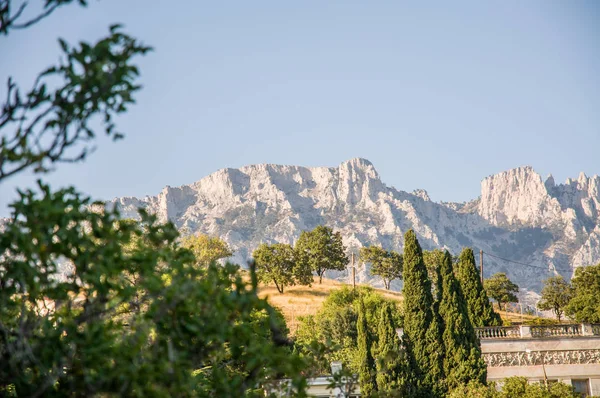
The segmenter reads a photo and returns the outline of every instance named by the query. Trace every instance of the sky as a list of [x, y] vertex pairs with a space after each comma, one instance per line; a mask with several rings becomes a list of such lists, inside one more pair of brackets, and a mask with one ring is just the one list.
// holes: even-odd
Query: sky
[[[59, 36], [72, 43], [99, 40], [113, 22], [123, 22], [126, 32], [155, 47], [153, 52], [138, 60], [143, 88], [137, 95], [137, 104], [116, 121], [127, 138], [115, 143], [101, 136], [97, 141], [97, 150], [83, 164], [59, 165], [55, 172], [41, 177], [55, 188], [72, 185], [96, 199], [157, 194], [166, 185], [175, 186], [192, 183], [221, 168], [267, 163], [333, 167], [350, 158], [361, 157], [371, 161], [386, 184], [408, 192], [423, 187], [435, 201], [466, 201], [478, 197], [483, 177], [528, 164], [544, 176], [552, 172], [558, 183], [583, 171], [588, 175], [600, 174], [600, 1], [580, 0], [436, 1], [195, 1], [91, 0], [88, 8], [66, 6], [32, 28], [0, 37], [0, 80], [12, 77], [25, 89], [40, 71], [59, 60]], [[21, 174], [0, 183], [0, 216], [7, 216], [17, 188], [31, 186], [35, 177]], [[0, 99], [5, 97], [5, 84], [0, 84]], [[13, 133], [5, 129], [2, 136]]]

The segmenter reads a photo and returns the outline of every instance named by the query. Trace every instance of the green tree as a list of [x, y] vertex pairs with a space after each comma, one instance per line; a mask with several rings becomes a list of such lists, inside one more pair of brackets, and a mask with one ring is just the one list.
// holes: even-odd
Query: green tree
[[213, 237], [205, 234], [199, 234], [195, 235], [189, 235], [181, 239], [181, 245], [193, 252], [199, 265], [206, 266], [212, 262], [232, 256], [233, 254], [226, 242], [217, 237]]
[[474, 398], [577, 398], [581, 395], [574, 392], [572, 386], [559, 382], [553, 383], [547, 387], [542, 383], [529, 383], [526, 377], [511, 377], [503, 380], [502, 387], [499, 391], [494, 384], [486, 386], [479, 382], [471, 382], [466, 385], [460, 385], [448, 394], [447, 398], [461, 398], [465, 397]]
[[342, 238], [339, 232], [334, 233], [332, 228], [321, 225], [310, 231], [303, 231], [296, 243], [295, 248], [298, 255], [298, 260], [303, 266], [307, 266], [319, 275], [319, 283], [322, 283], [322, 276], [326, 270], [344, 270], [349, 261], [345, 253], [345, 248], [342, 242]]
[[574, 277], [571, 282], [573, 291], [571, 299], [566, 308], [566, 314], [577, 322], [596, 323], [600, 323], [600, 300], [598, 300], [598, 292], [600, 292], [600, 264], [594, 266], [580, 267], [576, 268]]
[[[291, 354], [290, 344], [271, 307], [256, 295], [256, 283], [249, 286], [244, 282], [237, 266], [213, 264], [199, 270], [192, 252], [177, 245], [178, 233], [172, 224], [157, 224], [155, 217], [142, 213], [143, 230], [135, 224], [120, 221], [117, 211], [96, 212], [90, 208], [91, 201], [78, 195], [73, 188], [52, 192], [48, 186], [40, 185], [41, 196], [30, 190], [22, 192], [19, 200], [13, 204], [12, 219], [0, 236], [0, 267], [3, 284], [0, 297], [0, 383], [11, 382], [19, 396], [43, 395], [64, 396], [80, 395], [129, 396], [135, 395], [188, 396], [195, 393], [201, 396], [247, 395], [282, 373], [287, 373], [299, 381], [300, 360]], [[140, 294], [143, 305], [131, 311], [130, 302]], [[71, 265], [71, 271], [65, 275], [60, 272], [64, 261]], [[133, 248], [127, 245], [134, 237], [144, 235]], [[137, 276], [137, 286], [133, 288], [127, 274]]]
[[252, 256], [256, 262], [258, 279], [264, 283], [273, 282], [279, 293], [283, 293], [285, 286], [298, 284], [305, 285], [310, 285], [312, 281], [311, 269], [296, 261], [296, 255], [294, 250], [290, 245], [281, 243], [269, 244], [262, 243], [254, 252]]
[[484, 281], [484, 288], [488, 296], [489, 297], [497, 301], [499, 309], [502, 310], [502, 303], [517, 303], [518, 299], [515, 293], [518, 293], [519, 287], [508, 278], [505, 273], [497, 273]]
[[471, 381], [482, 383], [486, 383], [486, 366], [481, 356], [481, 349], [473, 327], [469, 319], [467, 307], [460, 286], [453, 273], [451, 256], [446, 250], [440, 270], [442, 282], [442, 297], [439, 307], [439, 311], [444, 323], [443, 340], [445, 350], [444, 365], [447, 388], [452, 389]]
[[388, 251], [376, 246], [369, 246], [367, 247], [362, 247], [359, 252], [359, 261], [371, 264], [371, 274], [380, 276], [383, 280], [385, 289], [389, 290], [391, 281], [397, 279], [402, 279], [402, 274], [403, 260], [402, 255], [394, 251]]
[[500, 317], [494, 310], [482, 285], [476, 265], [473, 250], [469, 248], [463, 249], [455, 266], [455, 275], [461, 287], [465, 299], [467, 303], [467, 308], [469, 312], [469, 317], [473, 326], [477, 327], [501, 325], [502, 321]]
[[447, 394], [446, 398], [499, 398], [499, 393], [493, 385], [486, 385], [478, 381], [471, 381], [468, 383], [459, 385], [453, 389]]
[[357, 344], [358, 350], [357, 352], [359, 364], [359, 379], [361, 395], [368, 397], [377, 391], [375, 363], [372, 354], [372, 337], [368, 327], [363, 300], [359, 301], [357, 327]]
[[440, 392], [439, 383], [443, 380], [442, 357], [443, 349], [439, 327], [433, 314], [433, 298], [431, 292], [431, 283], [428, 277], [426, 268], [423, 261], [422, 251], [414, 231], [410, 230], [404, 235], [404, 285], [403, 290], [404, 302], [404, 332], [406, 347], [411, 365], [411, 372], [418, 381], [418, 390], [417, 395], [424, 396], [432, 396]]
[[501, 390], [498, 394], [498, 398], [579, 398], [581, 394], [575, 393], [572, 386], [559, 382], [553, 383], [549, 386], [545, 386], [544, 383], [529, 383], [526, 377], [512, 377], [505, 379]]
[[425, 265], [427, 269], [428, 275], [432, 283], [432, 292], [435, 302], [439, 302], [441, 299], [442, 287], [442, 283], [440, 273], [440, 267], [444, 260], [445, 252], [439, 249], [435, 249], [430, 251], [426, 250], [423, 251], [423, 258]]
[[562, 276], [557, 276], [546, 279], [544, 282], [544, 286], [541, 293], [541, 299], [537, 305], [540, 310], [552, 310], [556, 316], [559, 322], [560, 322], [566, 306], [567, 306], [571, 298], [571, 288], [570, 284], [566, 282]]
[[[178, 245], [178, 232], [172, 224], [159, 224], [155, 217], [141, 211], [141, 224], [120, 219], [118, 211], [106, 209], [71, 188], [54, 191], [40, 181], [37, 189], [19, 190], [19, 199], [12, 204], [11, 218], [0, 231], [0, 392], [23, 396], [71, 397], [76, 396], [255, 396], [281, 375], [291, 377], [299, 395], [303, 395], [302, 361], [292, 353], [280, 315], [256, 294], [256, 276], [251, 268], [252, 284], [245, 283], [236, 265], [210, 265], [200, 269], [192, 252]], [[114, 140], [123, 137], [115, 128], [114, 116], [126, 112], [140, 86], [132, 59], [151, 50], [113, 25], [108, 36], [92, 44], [83, 42], [73, 47], [61, 39], [62, 63], [41, 73], [30, 90], [22, 91], [10, 78], [0, 120], [0, 182], [23, 171], [48, 172], [58, 163], [85, 160], [97, 134], [92, 127], [99, 127]], [[0, 34], [8, 35], [17, 29], [25, 29], [72, 0], [46, 0], [41, 14], [24, 21], [26, 2], [16, 6], [9, 0], [0, 3]]]
[[407, 378], [406, 359], [403, 351], [401, 348], [401, 342], [396, 331], [397, 326], [394, 321], [393, 308], [390, 304], [382, 306], [377, 329], [377, 343], [374, 351], [374, 355], [376, 363], [376, 377], [377, 389], [381, 395], [394, 396], [406, 394], [406, 389], [408, 382]]
[[331, 361], [342, 361], [344, 369], [358, 374], [359, 368], [359, 363], [357, 351], [357, 328], [359, 301], [363, 303], [368, 327], [373, 338], [377, 337], [378, 333], [377, 329], [382, 308], [388, 305], [392, 315], [392, 320], [395, 325], [401, 325], [402, 319], [397, 303], [386, 298], [372, 288], [362, 286], [355, 289], [345, 286], [331, 292], [315, 315], [301, 318], [298, 329], [295, 334], [295, 338], [298, 350], [308, 356], [315, 356], [311, 347], [312, 343], [316, 342], [325, 346], [327, 350], [316, 355], [313, 372], [317, 374], [322, 374], [329, 371], [329, 365]]
[[[123, 133], [116, 131], [114, 117], [127, 111], [129, 105], [135, 102], [134, 95], [141, 87], [137, 79], [139, 72], [132, 60], [135, 56], [147, 54], [151, 49], [123, 32], [119, 24], [110, 26], [109, 35], [92, 44], [82, 42], [72, 47], [64, 39], [59, 39], [62, 54], [60, 64], [48, 68], [37, 76], [32, 87], [24, 92], [9, 76], [0, 121], [0, 180], [26, 170], [36, 173], [49, 172], [54, 164], [64, 162], [77, 162], [85, 159], [92, 148], [91, 143], [97, 134], [91, 126], [100, 126], [107, 136], [115, 140], [123, 138]], [[48, 0], [44, 2], [44, 11], [30, 20], [22, 20], [27, 2], [17, 6], [9, 0], [0, 3], [0, 34], [9, 35], [13, 30], [26, 28], [54, 12], [58, 8], [73, 1], [67, 0]], [[85, 1], [77, 2], [84, 5]]]

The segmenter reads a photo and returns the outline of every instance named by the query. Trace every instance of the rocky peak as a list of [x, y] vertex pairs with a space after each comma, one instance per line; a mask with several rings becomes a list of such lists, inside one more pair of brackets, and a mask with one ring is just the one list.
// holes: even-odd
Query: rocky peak
[[372, 163], [365, 159], [359, 158], [355, 158], [340, 164], [336, 171], [338, 183], [337, 190], [338, 197], [343, 199], [349, 204], [355, 205], [359, 203], [366, 205], [376, 201], [378, 193], [385, 188], [379, 176]]
[[374, 166], [371, 162], [365, 159], [361, 158], [353, 158], [340, 164], [337, 169], [341, 179], [346, 176], [352, 176], [355, 180], [362, 179], [376, 180], [379, 181], [380, 179], [379, 175]]
[[552, 174], [549, 174], [544, 184], [546, 188], [546, 189], [549, 193], [553, 191], [556, 185], [554, 177], [553, 178]]
[[563, 209], [573, 209], [582, 220], [581, 221], [589, 227], [593, 227], [600, 216], [600, 179], [596, 174], [592, 177], [588, 177], [582, 172], [576, 180], [572, 178], [568, 178], [564, 184], [557, 185], [552, 192], [553, 197], [557, 199]]
[[417, 189], [413, 191], [412, 194], [424, 200], [425, 201], [431, 201], [431, 200], [426, 190], [422, 189]]
[[550, 196], [547, 188], [548, 184], [543, 183], [540, 175], [529, 166], [525, 166], [510, 170], [485, 178], [481, 183], [481, 198], [477, 212], [484, 218], [496, 226], [522, 224], [534, 226], [539, 226], [543, 225], [548, 216], [556, 217], [560, 215], [560, 207]]

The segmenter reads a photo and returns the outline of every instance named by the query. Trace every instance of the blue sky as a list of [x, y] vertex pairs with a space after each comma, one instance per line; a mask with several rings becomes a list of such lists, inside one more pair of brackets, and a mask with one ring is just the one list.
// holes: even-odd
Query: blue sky
[[[12, 76], [26, 88], [38, 72], [58, 60], [58, 39], [94, 41], [107, 31], [109, 23], [124, 22], [127, 31], [156, 48], [154, 52], [139, 61], [144, 89], [138, 94], [138, 104], [118, 120], [118, 127], [128, 135], [117, 144], [101, 138], [97, 150], [84, 165], [60, 165], [58, 171], [46, 177], [55, 187], [73, 185], [96, 198], [156, 194], [166, 185], [189, 184], [221, 168], [258, 163], [333, 166], [356, 156], [372, 160], [385, 183], [406, 191], [424, 187], [434, 200], [463, 201], [478, 197], [480, 180], [488, 175], [522, 165], [531, 165], [543, 175], [552, 173], [559, 182], [584, 170], [589, 176], [600, 172], [600, 1], [586, 1], [468, 1], [446, 2], [288, 1], [166, 2], [95, 0], [86, 8], [67, 6], [33, 28], [0, 38], [0, 79]], [[0, 215], [8, 215], [7, 202], [14, 198], [15, 187], [31, 185], [32, 176], [18, 176], [0, 184]], [[0, 99], [6, 92], [2, 82]]]

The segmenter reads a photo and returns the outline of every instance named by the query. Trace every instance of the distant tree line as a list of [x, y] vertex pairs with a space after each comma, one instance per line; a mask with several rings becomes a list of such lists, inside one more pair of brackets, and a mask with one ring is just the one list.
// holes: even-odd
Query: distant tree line
[[578, 322], [593, 323], [600, 323], [600, 301], [598, 298], [600, 291], [600, 264], [592, 266], [580, 267], [576, 268], [574, 276], [569, 284], [562, 276], [551, 277], [544, 281], [544, 286], [541, 293], [541, 299], [537, 305], [540, 310], [551, 310], [560, 321], [565, 313], [571, 319]]
[[346, 249], [343, 244], [341, 234], [326, 226], [321, 225], [310, 231], [303, 231], [294, 246], [282, 243], [269, 244], [261, 243], [252, 255], [256, 263], [258, 279], [265, 283], [273, 282], [280, 293], [284, 292], [285, 286], [294, 285], [311, 285], [313, 271], [319, 278], [319, 283], [322, 283], [322, 277], [327, 270], [345, 270], [349, 260], [345, 253]]
[[[329, 227], [320, 225], [311, 231], [303, 231], [295, 246], [280, 243], [270, 244], [262, 243], [253, 253], [258, 279], [264, 283], [273, 283], [279, 292], [283, 294], [285, 286], [296, 285], [311, 285], [313, 272], [318, 275], [320, 284], [324, 273], [328, 270], [344, 271], [349, 262], [340, 234]], [[600, 264], [595, 266], [578, 267], [570, 284], [561, 276], [550, 277], [545, 281], [537, 308], [544, 311], [552, 311], [560, 323], [565, 315], [578, 322], [600, 323], [600, 301], [596, 297], [600, 289]], [[477, 312], [472, 319], [475, 327], [487, 324], [501, 324], [498, 315], [491, 315], [493, 311], [488, 301], [492, 298], [498, 305], [498, 310], [504, 310], [507, 303], [517, 303], [519, 287], [500, 271], [484, 281], [482, 290], [472, 249], [465, 249], [457, 258], [450, 257], [454, 267], [454, 273], [461, 282], [472, 312]], [[393, 280], [403, 279], [405, 257], [394, 250], [386, 250], [379, 246], [371, 245], [359, 249], [358, 261], [370, 265], [371, 274], [379, 276], [383, 282], [384, 288], [389, 290]], [[199, 264], [206, 265], [213, 261], [231, 256], [232, 252], [223, 241], [218, 238], [205, 235], [183, 237], [182, 243], [194, 253]], [[440, 266], [445, 260], [445, 252], [438, 249], [428, 251], [423, 249], [422, 253], [434, 300], [439, 302], [443, 293]], [[468, 262], [469, 267], [459, 266]]]

